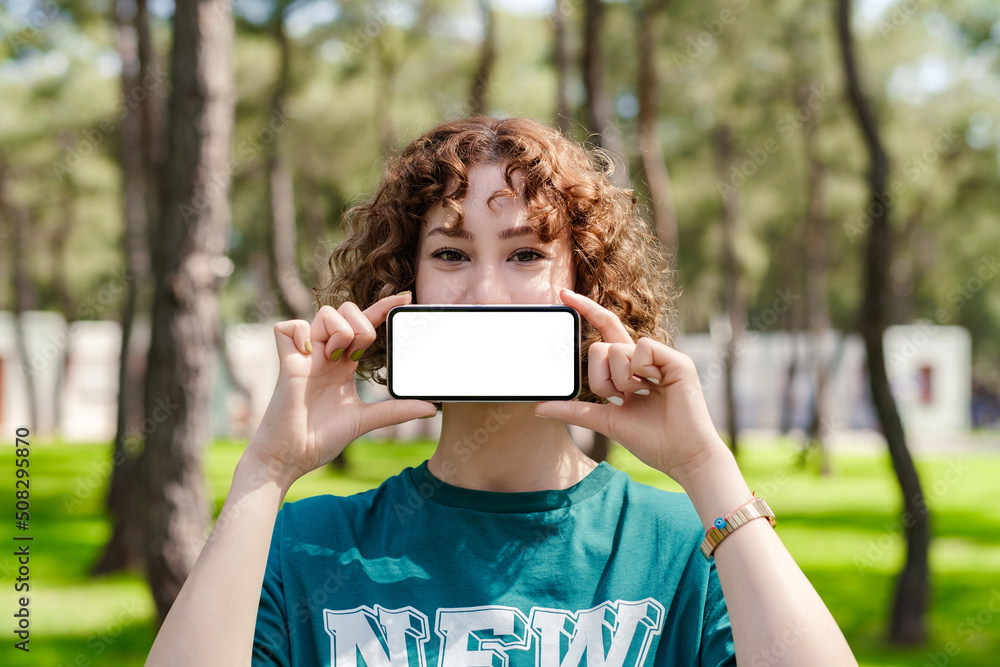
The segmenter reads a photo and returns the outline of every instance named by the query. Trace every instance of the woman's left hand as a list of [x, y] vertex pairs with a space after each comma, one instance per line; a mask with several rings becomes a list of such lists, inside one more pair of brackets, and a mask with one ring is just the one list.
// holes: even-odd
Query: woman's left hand
[[665, 473], [683, 485], [690, 474], [720, 450], [728, 451], [711, 421], [695, 365], [689, 357], [658, 341], [644, 337], [635, 342], [616, 315], [587, 297], [562, 289], [560, 296], [565, 304], [575, 309], [600, 332], [603, 341], [593, 343], [588, 350], [590, 390], [595, 394], [623, 404], [595, 404], [577, 400], [540, 402], [534, 412], [540, 416], [554, 418], [602, 433], [622, 445], [643, 462]]

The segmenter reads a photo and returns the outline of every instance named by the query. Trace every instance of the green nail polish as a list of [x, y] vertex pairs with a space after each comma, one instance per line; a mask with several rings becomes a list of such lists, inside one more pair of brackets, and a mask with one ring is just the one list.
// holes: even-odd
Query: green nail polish
[[350, 357], [352, 361], [358, 361], [363, 355], [365, 351], [364, 349], [360, 349], [352, 353], [351, 357]]
[[404, 291], [397, 293], [396, 296], [402, 295], [411, 294], [411, 291]]
[[332, 353], [330, 359], [334, 362], [338, 360], [344, 351], [344, 350], [345, 349], [341, 348]]

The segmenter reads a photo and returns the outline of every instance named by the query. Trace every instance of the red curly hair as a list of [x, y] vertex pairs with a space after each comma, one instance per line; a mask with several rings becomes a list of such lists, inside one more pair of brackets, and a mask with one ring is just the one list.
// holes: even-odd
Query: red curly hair
[[[576, 265], [575, 290], [615, 313], [635, 340], [644, 335], [669, 345], [676, 297], [670, 256], [638, 212], [634, 191], [616, 187], [609, 178], [614, 165], [600, 149], [588, 150], [563, 136], [559, 131], [534, 119], [475, 116], [441, 123], [412, 142], [400, 154], [388, 159], [382, 180], [374, 195], [345, 212], [341, 226], [345, 237], [329, 257], [330, 283], [312, 290], [319, 305], [336, 307], [349, 300], [363, 310], [382, 298], [415, 288], [417, 246], [426, 212], [436, 202], [458, 214], [448, 228], [460, 228], [465, 219], [460, 202], [468, 191], [468, 168], [493, 162], [503, 165], [507, 188], [490, 197], [518, 195], [512, 176], [517, 171], [528, 212], [526, 224], [534, 228], [543, 244], [568, 225]], [[363, 379], [386, 385], [386, 334], [384, 326], [377, 329], [377, 338], [358, 362], [357, 374]], [[582, 318], [582, 387], [579, 400], [594, 402], [604, 401], [589, 390], [586, 350], [602, 338], [594, 326]]]

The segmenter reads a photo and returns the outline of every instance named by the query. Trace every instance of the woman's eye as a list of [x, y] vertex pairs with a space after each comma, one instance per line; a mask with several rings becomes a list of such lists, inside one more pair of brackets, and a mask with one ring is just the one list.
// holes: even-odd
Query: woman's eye
[[[532, 248], [525, 248], [513, 252], [511, 257], [516, 258], [516, 263], [528, 263], [544, 257], [544, 254]], [[464, 260], [464, 254], [454, 249], [445, 248], [436, 251], [430, 255], [433, 258], [439, 258], [446, 262], [451, 263]]]
[[521, 258], [526, 258], [526, 260], [522, 259], [522, 264], [526, 261], [533, 261], [536, 259], [544, 257], [544, 255], [536, 250], [528, 248], [515, 251], [514, 255]]
[[446, 255], [458, 256], [460, 258], [461, 254], [457, 250], [451, 249], [443, 249], [433, 252], [431, 256], [435, 258], [441, 258], [447, 261], [457, 261], [451, 259], [445, 258], [445, 254]]

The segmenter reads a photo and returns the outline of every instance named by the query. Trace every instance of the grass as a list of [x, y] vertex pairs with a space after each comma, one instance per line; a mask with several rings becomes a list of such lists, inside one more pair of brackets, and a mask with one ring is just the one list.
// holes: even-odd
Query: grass
[[[899, 494], [887, 455], [841, 454], [832, 457], [834, 475], [820, 477], [812, 461], [802, 470], [795, 467], [791, 446], [779, 441], [743, 448], [739, 462], [752, 489], [767, 499], [778, 517], [778, 533], [840, 625], [863, 667], [943, 665], [993, 666], [1000, 651], [1000, 467], [1000, 457], [973, 455], [924, 457], [917, 464], [933, 516], [932, 591], [928, 641], [920, 648], [905, 651], [888, 647], [883, 640], [895, 576], [903, 563]], [[12, 582], [18, 569], [12, 548], [4, 548], [0, 567], [5, 582], [0, 611], [6, 620], [0, 663], [83, 667], [108, 664], [125, 667], [142, 664], [155, 633], [153, 602], [142, 578], [134, 573], [95, 578], [88, 574], [111, 530], [102, 506], [109, 468], [107, 445], [34, 444], [31, 448], [31, 525], [31, 583], [31, 653], [13, 650], [12, 616], [18, 605]], [[344, 495], [375, 487], [385, 478], [430, 456], [434, 443], [395, 444], [360, 441], [350, 448], [351, 465], [346, 475], [323, 468], [296, 482], [288, 500], [324, 493]], [[219, 511], [244, 444], [219, 440], [205, 454], [208, 479]], [[641, 482], [675, 490], [679, 487], [663, 475], [642, 465], [623, 449], [615, 448], [609, 461]], [[13, 447], [2, 446], [0, 459], [10, 489], [3, 496], [13, 505]], [[5, 544], [12, 545], [13, 522], [4, 521]]]

